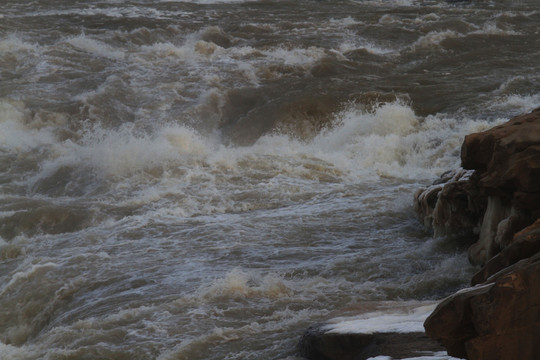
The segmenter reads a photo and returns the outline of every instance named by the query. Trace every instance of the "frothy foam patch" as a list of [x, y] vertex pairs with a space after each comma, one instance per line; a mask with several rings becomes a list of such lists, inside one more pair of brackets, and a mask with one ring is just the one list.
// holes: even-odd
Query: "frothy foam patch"
[[513, 85], [515, 83], [529, 81], [528, 77], [522, 76], [523, 75], [519, 75], [517, 76], [513, 76], [504, 81], [495, 92], [498, 93], [504, 93], [508, 91]]
[[503, 98], [496, 101], [490, 106], [495, 109], [508, 111], [510, 110], [515, 113], [523, 113], [532, 111], [540, 105], [540, 92], [539, 94], [523, 95], [516, 95], [518, 94], [504, 96]]
[[278, 298], [291, 295], [292, 291], [284, 282], [282, 279], [275, 275], [260, 276], [253, 273], [248, 273], [239, 269], [233, 269], [224, 278], [216, 280], [212, 285], [202, 291], [202, 298], [206, 299], [221, 298], [247, 298], [251, 297]]
[[335, 25], [342, 26], [348, 26], [361, 24], [364, 22], [355, 19], [349, 16], [341, 19], [333, 19], [335, 18], [330, 19], [330, 23]]
[[270, 60], [274, 62], [278, 62], [282, 63], [286, 65], [304, 65], [311, 64], [320, 59], [325, 55], [324, 49], [316, 47], [302, 48], [298, 48], [288, 49], [279, 47], [275, 49], [266, 51], [262, 51]]
[[450, 30], [445, 31], [433, 31], [421, 37], [412, 44], [412, 49], [422, 49], [440, 45], [440, 43], [446, 39], [452, 38], [456, 38], [466, 36], [460, 33]]
[[473, 35], [486, 35], [509, 36], [519, 35], [519, 33], [510, 29], [501, 29], [494, 23], [488, 23], [483, 23], [482, 27], [476, 27], [477, 30], [465, 33], [462, 33], [451, 30], [439, 31], [432, 31], [417, 39], [411, 46], [412, 49], [422, 49], [440, 45], [443, 40], [454, 38], [461, 38]]
[[429, 13], [429, 14], [419, 17], [414, 20], [414, 23], [419, 24], [429, 22], [439, 21], [440, 20], [440, 16], [438, 14], [434, 13]]
[[[0, 290], [0, 295], [3, 295], [19, 282], [25, 281], [29, 281], [41, 276], [49, 271], [59, 268], [59, 264], [48, 262], [43, 264], [34, 264], [30, 265], [26, 270], [17, 272], [13, 275], [8, 283], [3, 286]], [[28, 259], [26, 262], [29, 263]]]
[[31, 119], [27, 110], [22, 102], [15, 101], [8, 99], [0, 99], [0, 148], [9, 151], [21, 152], [28, 151], [44, 145], [55, 143], [55, 138], [53, 128], [36, 128], [31, 126]]
[[372, 112], [367, 112], [360, 106], [351, 105], [336, 116], [334, 127], [325, 130], [311, 140], [299, 140], [283, 134], [264, 135], [253, 146], [237, 147], [222, 145], [218, 139], [203, 136], [191, 128], [175, 124], [165, 124], [150, 130], [142, 130], [131, 122], [115, 129], [105, 128], [99, 124], [86, 123], [79, 132], [77, 139], [62, 140], [55, 137], [56, 124], [27, 128], [24, 107], [20, 104], [3, 102], [3, 118], [14, 119], [0, 123], [5, 132], [0, 135], [0, 143], [6, 150], [31, 151], [37, 145], [43, 147], [38, 159], [39, 170], [25, 176], [22, 182], [33, 191], [48, 193], [67, 193], [66, 183], [77, 194], [89, 194], [97, 189], [113, 197], [115, 206], [144, 206], [147, 213], [160, 218], [183, 218], [192, 216], [279, 207], [291, 201], [304, 201], [312, 197], [324, 183], [328, 192], [337, 184], [376, 181], [382, 177], [413, 179], [432, 178], [448, 169], [459, 166], [459, 148], [466, 133], [490, 127], [492, 122], [453, 118], [442, 115], [419, 118], [408, 105], [398, 102], [384, 104]]
[[1, 340], [0, 342], [0, 359], [11, 360], [32, 360], [37, 358], [40, 356], [39, 353], [28, 346], [13, 346], [8, 344], [4, 344]]
[[170, 43], [159, 43], [148, 46], [144, 46], [141, 48], [143, 56], [156, 56], [165, 59], [169, 58], [175, 61], [180, 60], [185, 61], [194, 65], [202, 61], [218, 58], [219, 56], [224, 54], [224, 49], [216, 44], [207, 42], [202, 40], [189, 39], [186, 43], [180, 46]]
[[183, 61], [192, 66], [199, 66], [203, 64], [214, 67], [216, 63], [232, 71], [237, 70], [245, 73], [249, 68], [248, 80], [253, 83], [256, 70], [274, 64], [303, 67], [308, 66], [323, 58], [326, 54], [325, 50], [319, 47], [297, 48], [286, 48], [281, 46], [263, 50], [258, 50], [249, 46], [233, 46], [225, 48], [213, 42], [200, 39], [207, 29], [202, 30], [189, 35], [181, 45], [165, 42], [142, 46], [139, 53], [135, 54], [135, 58], [145, 62], [148, 57], [153, 59], [157, 57], [167, 61]]
[[45, 162], [42, 166], [42, 172], [46, 174], [52, 173], [60, 167], [83, 163], [102, 170], [105, 174], [120, 176], [157, 166], [163, 166], [168, 162], [186, 157], [206, 154], [208, 147], [207, 143], [194, 131], [188, 128], [177, 126], [163, 127], [155, 135], [138, 134], [133, 125], [121, 126], [117, 131], [96, 126], [87, 127], [83, 134], [81, 143], [75, 143], [70, 140], [56, 144], [55, 149], [56, 157]]
[[16, 34], [9, 34], [8, 36], [0, 40], [0, 52], [1, 56], [8, 53], [24, 51], [30, 51], [35, 52], [39, 49], [38, 45], [27, 42], [22, 39]]
[[[84, 126], [77, 141], [56, 139], [51, 128], [28, 130], [18, 122], [14, 122], [22, 138], [27, 138], [28, 147], [40, 142], [49, 149], [40, 163], [40, 171], [27, 179], [30, 186], [53, 176], [64, 167], [78, 174], [84, 184], [90, 175], [100, 179], [107, 178], [115, 182], [115, 203], [128, 205], [159, 201], [169, 198], [177, 204], [158, 211], [161, 216], [186, 216], [235, 210], [240, 211], [272, 205], [287, 196], [300, 199], [309, 189], [322, 181], [332, 182], [367, 180], [387, 176], [403, 178], [429, 178], [459, 165], [459, 156], [457, 152], [465, 135], [470, 131], [489, 127], [492, 123], [484, 121], [454, 119], [442, 115], [423, 118], [417, 117], [409, 106], [398, 102], [380, 106], [375, 112], [369, 113], [354, 105], [336, 115], [336, 126], [322, 132], [311, 141], [304, 141], [277, 134], [263, 136], [254, 145], [246, 147], [223, 146], [218, 140], [203, 136], [193, 129], [179, 125], [167, 125], [150, 132], [141, 132], [133, 123], [114, 129], [108, 129], [96, 124]], [[4, 145], [20, 146], [20, 141], [11, 141], [8, 136]], [[255, 202], [254, 194], [261, 192], [270, 194]], [[20, 116], [17, 108], [8, 107], [15, 115]], [[11, 129], [10, 135], [18, 133]]]
[[511, 29], [502, 29], [497, 26], [497, 24], [490, 22], [483, 24], [482, 28], [477, 30], [470, 33], [468, 34], [485, 35], [489, 35], [510, 36], [519, 35], [520, 33], [515, 31]]
[[76, 48], [95, 55], [104, 57], [113, 60], [122, 60], [125, 56], [124, 52], [116, 49], [100, 41], [91, 38], [83, 34], [72, 38], [66, 41], [67, 43]]
[[[347, 174], [364, 175], [409, 177], [428, 176], [458, 165], [459, 157], [454, 152], [458, 149], [466, 133], [459, 120], [440, 116], [433, 116], [423, 119], [418, 118], [409, 106], [397, 102], [383, 105], [373, 113], [367, 113], [354, 106], [338, 115], [339, 125], [333, 129], [322, 133], [314, 139], [312, 143], [307, 145], [309, 152], [332, 164]], [[464, 123], [488, 125], [485, 121], [468, 120]]]
[[62, 10], [58, 9], [46, 11], [31, 12], [26, 14], [28, 16], [94, 16], [102, 16], [114, 18], [138, 18], [140, 17], [156, 19], [161, 19], [169, 17], [186, 15], [187, 13], [180, 11], [161, 11], [157, 9], [143, 6], [127, 6], [125, 7], [102, 7], [104, 8], [94, 7], [74, 8]]
[[364, 41], [356, 36], [354, 39], [347, 40], [340, 44], [339, 48], [339, 52], [344, 53], [360, 49], [363, 49], [372, 54], [377, 55], [382, 55], [390, 53], [394, 51], [394, 50], [381, 47], [374, 44], [368, 41]]

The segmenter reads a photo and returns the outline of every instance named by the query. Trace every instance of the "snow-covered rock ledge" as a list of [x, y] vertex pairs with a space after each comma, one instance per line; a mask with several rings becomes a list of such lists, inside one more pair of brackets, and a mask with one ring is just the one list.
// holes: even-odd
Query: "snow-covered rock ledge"
[[424, 321], [435, 308], [436, 303], [414, 302], [381, 302], [379, 303], [366, 303], [358, 306], [358, 315], [350, 316], [340, 316], [330, 319], [325, 323], [312, 326], [304, 334], [299, 345], [300, 355], [311, 360], [362, 360], [366, 359], [379, 360], [401, 359], [420, 360], [447, 360], [452, 359], [438, 343], [426, 337], [423, 326]]

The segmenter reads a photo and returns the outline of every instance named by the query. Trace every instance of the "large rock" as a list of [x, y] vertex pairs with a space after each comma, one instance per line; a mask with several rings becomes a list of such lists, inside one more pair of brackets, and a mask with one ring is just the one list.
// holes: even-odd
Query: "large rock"
[[[472, 134], [466, 137], [461, 152], [463, 168], [474, 172], [469, 185], [459, 185], [463, 189], [467, 189], [466, 197], [485, 196], [486, 204], [480, 217], [478, 239], [468, 250], [470, 263], [484, 265], [471, 281], [475, 287], [460, 291], [441, 302], [424, 324], [427, 335], [442, 342], [450, 355], [475, 360], [501, 360], [512, 359], [531, 360], [540, 359], [540, 256], [540, 108], [528, 114], [519, 116], [504, 124], [483, 132]], [[432, 217], [441, 201], [448, 201], [438, 194]], [[446, 215], [450, 219], [459, 215]]]
[[299, 352], [302, 357], [312, 360], [361, 360], [379, 356], [388, 356], [394, 359], [399, 359], [415, 357], [426, 353], [444, 351], [443, 347], [434, 340], [427, 337], [423, 330], [423, 322], [435, 307], [435, 303], [379, 302], [365, 302], [349, 310], [353, 315], [340, 316], [330, 319], [325, 323], [310, 327], [304, 334], [299, 344]]
[[501, 248], [496, 240], [496, 235], [499, 230], [499, 225], [509, 217], [513, 210], [504, 200], [497, 196], [489, 196], [487, 200], [487, 206], [481, 223], [478, 241], [470, 247], [468, 251], [469, 261], [473, 264], [484, 264], [499, 252]]
[[484, 265], [504, 247], [515, 231], [532, 223], [540, 214], [540, 108], [528, 114], [518, 116], [503, 124], [483, 132], [476, 133], [466, 136], [461, 149], [461, 158], [463, 168], [477, 171], [479, 179], [477, 183], [482, 193], [488, 195], [488, 201], [479, 235], [478, 242], [469, 248], [469, 259], [474, 264]]
[[483, 283], [491, 276], [509, 266], [512, 265], [521, 260], [529, 257], [533, 254], [540, 252], [540, 218], [535, 223], [514, 235], [512, 242], [493, 258], [478, 272], [472, 277], [471, 284], [475, 285]]
[[426, 320], [424, 325], [428, 336], [438, 340], [446, 347], [449, 355], [474, 360], [540, 359], [540, 353], [540, 293], [540, 254], [528, 259], [524, 259], [492, 276], [488, 283], [472, 288], [463, 290], [444, 300]]
[[457, 233], [477, 233], [486, 207], [487, 198], [481, 194], [477, 185], [477, 176], [475, 171], [470, 170], [458, 169], [444, 173], [433, 185], [426, 188], [419, 189], [416, 193], [414, 199], [414, 209], [423, 222], [426, 229], [433, 231], [435, 236], [442, 236]]
[[538, 211], [538, 203], [534, 204], [514, 197], [515, 192], [531, 194], [537, 198], [540, 192], [540, 107], [531, 113], [515, 117], [506, 123], [483, 132], [476, 133], [466, 136], [461, 149], [462, 167], [466, 169], [474, 169], [481, 172], [479, 183], [488, 192], [512, 200], [515, 207], [521, 209]]

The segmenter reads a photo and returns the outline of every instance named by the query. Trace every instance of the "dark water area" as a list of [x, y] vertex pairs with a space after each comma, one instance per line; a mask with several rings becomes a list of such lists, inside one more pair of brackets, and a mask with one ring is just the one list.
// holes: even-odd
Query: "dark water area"
[[[434, 301], [467, 284], [474, 269], [467, 263], [463, 239], [432, 238], [413, 215], [412, 194], [447, 170], [459, 166], [459, 149], [465, 134], [485, 129], [540, 105], [540, 4], [536, 1], [213, 1], [20, 1], [4, 0], [0, 6], [0, 359], [298, 359], [295, 346], [304, 328], [337, 312], [371, 303]], [[431, 359], [449, 359], [440, 353]]]

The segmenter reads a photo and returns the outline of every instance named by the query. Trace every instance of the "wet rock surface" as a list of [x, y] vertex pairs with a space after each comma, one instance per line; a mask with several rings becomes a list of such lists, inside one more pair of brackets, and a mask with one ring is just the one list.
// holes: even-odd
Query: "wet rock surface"
[[432, 229], [435, 235], [446, 235], [450, 232], [468, 232], [476, 235], [476, 242], [470, 246], [468, 253], [470, 263], [483, 266], [474, 276], [471, 282], [475, 287], [462, 290], [442, 301], [426, 321], [424, 325], [428, 336], [441, 342], [452, 356], [477, 360], [540, 359], [540, 240], [540, 108], [528, 114], [517, 116], [506, 123], [483, 132], [472, 134], [466, 137], [461, 150], [462, 168], [453, 172], [453, 176], [443, 175], [439, 181], [429, 188], [419, 190], [415, 196], [415, 210], [428, 229]]
[[463, 358], [492, 360], [503, 359], [540, 359], [540, 347], [538, 343], [540, 336], [540, 280], [540, 253], [530, 258], [522, 260], [492, 276], [486, 284], [463, 290], [445, 299], [427, 319], [425, 325], [427, 335], [441, 342], [446, 348], [449, 355]]
[[475, 360], [540, 359], [540, 245], [540, 108], [530, 113], [515, 117], [506, 123], [486, 131], [469, 135], [465, 139], [461, 150], [462, 168], [445, 173], [432, 185], [415, 193], [414, 208], [425, 227], [437, 236], [457, 235], [471, 240], [468, 256], [471, 263], [482, 267], [471, 280], [473, 287], [461, 290], [442, 301], [424, 322], [425, 332], [404, 332], [342, 333], [329, 331], [327, 324], [313, 326], [306, 331], [299, 345], [300, 356], [314, 360], [359, 360], [382, 355], [397, 359], [422, 356], [421, 350], [433, 353], [445, 348], [450, 356]]
[[325, 330], [324, 325], [317, 325], [309, 328], [303, 336], [299, 346], [301, 356], [313, 360], [362, 360], [378, 356], [388, 356], [394, 359], [401, 359], [421, 356], [426, 353], [431, 353], [445, 350], [442, 346], [435, 341], [427, 337], [425, 333], [421, 332], [403, 333], [349, 333], [345, 334], [341, 333], [333, 333]]

